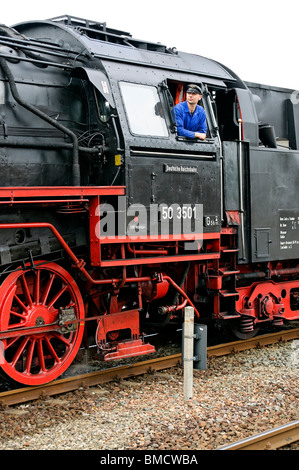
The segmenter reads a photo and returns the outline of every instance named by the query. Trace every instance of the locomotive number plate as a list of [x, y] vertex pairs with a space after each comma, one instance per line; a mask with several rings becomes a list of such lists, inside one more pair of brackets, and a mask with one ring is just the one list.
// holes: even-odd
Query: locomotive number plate
[[179, 219], [177, 220], [186, 219], [198, 219], [200, 215], [200, 205], [196, 204], [197, 205], [185, 205], [179, 206], [181, 205], [174, 204], [170, 206], [164, 205], [161, 204], [160, 209], [160, 216], [161, 220], [168, 220]]

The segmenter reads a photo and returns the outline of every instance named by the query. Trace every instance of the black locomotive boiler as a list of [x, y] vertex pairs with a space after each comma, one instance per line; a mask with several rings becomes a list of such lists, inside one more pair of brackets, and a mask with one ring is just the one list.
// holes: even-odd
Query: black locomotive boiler
[[[0, 365], [3, 375], [19, 383], [30, 385], [44, 384], [60, 376], [70, 365], [80, 348], [96, 344], [105, 361], [150, 353], [156, 349], [143, 338], [145, 332], [160, 331], [181, 323], [185, 305], [193, 305], [196, 321], [226, 324], [239, 338], [251, 337], [264, 323], [276, 326], [299, 318], [299, 209], [297, 201], [299, 177], [299, 108], [297, 95], [288, 90], [244, 82], [225, 66], [200, 56], [181, 52], [162, 45], [134, 39], [129, 33], [108, 28], [105, 23], [65, 16], [45, 21], [36, 21], [0, 27]], [[202, 105], [206, 111], [208, 131], [206, 140], [188, 140], [178, 135], [172, 112], [173, 106], [183, 98], [186, 87], [190, 82], [202, 88]]]

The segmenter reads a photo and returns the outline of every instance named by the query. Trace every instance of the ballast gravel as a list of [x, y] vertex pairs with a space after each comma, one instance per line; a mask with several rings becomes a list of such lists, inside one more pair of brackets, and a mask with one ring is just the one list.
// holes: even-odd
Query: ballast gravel
[[[0, 410], [0, 450], [146, 450], [150, 451], [171, 450], [211, 450], [298, 419], [299, 411], [299, 340], [288, 342], [220, 357], [208, 358], [207, 371], [193, 371], [193, 398], [188, 400], [184, 399], [183, 386], [183, 369], [180, 365], [172, 369], [114, 382], [50, 398], [40, 400]], [[298, 449], [298, 444], [292, 444], [288, 449]]]

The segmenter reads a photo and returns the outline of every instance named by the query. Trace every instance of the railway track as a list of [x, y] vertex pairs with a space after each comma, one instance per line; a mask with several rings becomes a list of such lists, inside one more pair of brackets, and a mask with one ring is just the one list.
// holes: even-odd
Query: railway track
[[218, 450], [273, 450], [278, 449], [295, 442], [299, 441], [299, 420], [293, 422], [259, 434], [249, 438], [244, 439], [235, 443], [219, 447]]
[[[181, 363], [181, 354], [176, 354], [171, 356], [161, 357], [99, 371], [91, 372], [57, 380], [41, 386], [21, 388], [0, 393], [0, 404], [3, 406], [10, 406], [42, 398], [61, 394], [73, 391], [83, 387], [89, 387], [115, 380], [141, 375], [153, 371], [157, 371], [173, 367]], [[288, 341], [299, 338], [299, 328], [296, 329], [264, 335], [247, 340], [238, 341], [207, 347], [207, 357], [217, 356], [221, 356], [242, 351], [253, 348], [261, 347], [283, 341]]]

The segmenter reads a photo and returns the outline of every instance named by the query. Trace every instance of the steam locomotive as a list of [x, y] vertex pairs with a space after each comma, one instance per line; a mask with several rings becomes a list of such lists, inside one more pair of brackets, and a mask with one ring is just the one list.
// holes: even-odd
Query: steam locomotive
[[[45, 21], [24, 22], [11, 27], [0, 26], [0, 366], [2, 375], [20, 384], [37, 385], [52, 381], [66, 371], [81, 347], [96, 345], [103, 361], [153, 353], [155, 349], [146, 336], [148, 332], [163, 331], [182, 322], [185, 305], [194, 307], [195, 321], [225, 325], [239, 338], [252, 337], [263, 324], [277, 326], [299, 318], [299, 209], [296, 203], [299, 183], [299, 104], [290, 90], [244, 82], [225, 66], [207, 58], [178, 51], [163, 45], [135, 39], [127, 32], [108, 28], [106, 24], [65, 15]], [[191, 140], [178, 136], [172, 111], [175, 104], [183, 99], [186, 87], [190, 82], [202, 88], [202, 105], [206, 111], [208, 131], [206, 140]]]

